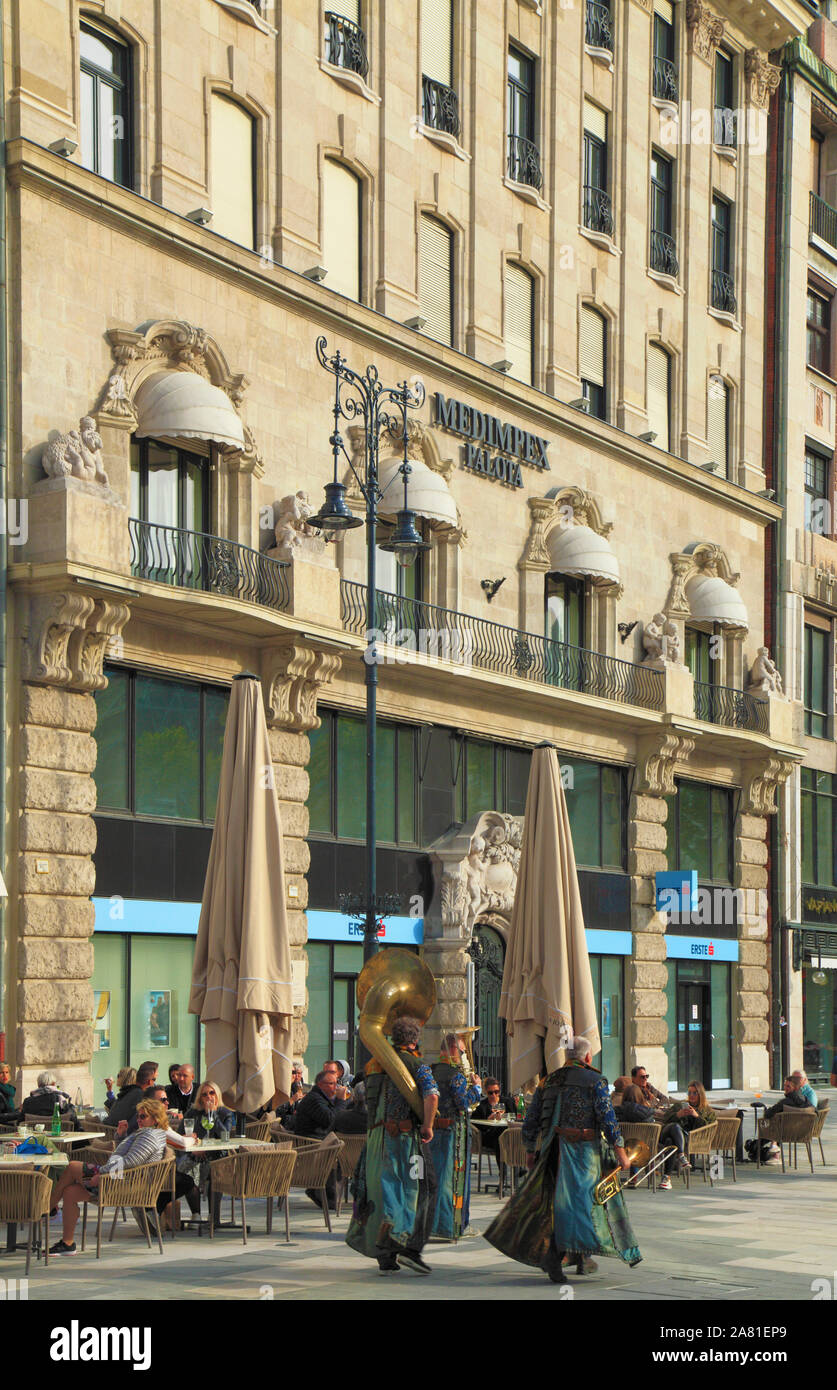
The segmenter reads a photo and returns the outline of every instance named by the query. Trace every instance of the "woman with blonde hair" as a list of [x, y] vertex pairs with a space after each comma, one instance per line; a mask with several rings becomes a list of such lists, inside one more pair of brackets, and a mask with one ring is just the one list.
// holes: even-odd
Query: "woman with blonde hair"
[[[184, 1117], [185, 1121], [194, 1121], [194, 1133], [201, 1139], [223, 1139], [235, 1128], [236, 1113], [223, 1105], [220, 1089], [214, 1082], [204, 1081], [198, 1088], [194, 1105], [189, 1108]], [[210, 1154], [201, 1155], [189, 1154], [193, 1161], [193, 1172], [197, 1171], [196, 1181], [205, 1191], [209, 1176], [209, 1163], [224, 1156], [223, 1150]], [[215, 1214], [215, 1225], [219, 1225], [220, 1205], [220, 1194], [214, 1196]]]
[[57, 1211], [58, 1203], [62, 1201], [63, 1228], [62, 1239], [50, 1249], [50, 1254], [68, 1256], [77, 1254], [74, 1236], [80, 1204], [84, 1202], [96, 1202], [100, 1174], [123, 1173], [127, 1169], [163, 1160], [166, 1153], [166, 1135], [169, 1125], [166, 1107], [159, 1101], [141, 1100], [136, 1107], [138, 1129], [124, 1139], [102, 1166], [74, 1160], [68, 1163], [53, 1193], [53, 1212]]
[[105, 1107], [109, 1110], [117, 1100], [121, 1099], [127, 1092], [136, 1086], [136, 1070], [129, 1066], [125, 1066], [118, 1072], [116, 1082], [118, 1090], [115, 1095], [112, 1089], [113, 1083], [112, 1078], [108, 1077], [105, 1081], [107, 1092], [105, 1103]]

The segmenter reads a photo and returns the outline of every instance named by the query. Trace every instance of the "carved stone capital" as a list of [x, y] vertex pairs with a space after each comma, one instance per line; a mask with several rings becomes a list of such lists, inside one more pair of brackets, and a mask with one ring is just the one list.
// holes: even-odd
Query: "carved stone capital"
[[108, 681], [102, 672], [106, 655], [120, 649], [122, 631], [130, 615], [130, 610], [127, 604], [97, 598], [94, 610], [80, 641], [77, 662], [71, 683], [74, 688], [89, 691], [101, 690], [107, 687]]
[[329, 684], [340, 669], [341, 656], [335, 653], [320, 651], [299, 642], [293, 642], [268, 652], [263, 680], [267, 720], [270, 727], [306, 732], [320, 727], [321, 721], [317, 714], [317, 702], [320, 689]]
[[713, 51], [723, 39], [725, 28], [724, 23], [720, 18], [713, 14], [704, 0], [686, 0], [686, 21], [692, 51], [702, 58], [709, 59]]
[[127, 604], [98, 598], [73, 590], [32, 596], [28, 601], [28, 612], [24, 621], [23, 679], [31, 683], [47, 684], [83, 691], [93, 691], [105, 688], [108, 682], [103, 674], [103, 664], [108, 647], [118, 640], [131, 612]]
[[769, 107], [771, 97], [778, 87], [781, 80], [781, 69], [767, 61], [756, 47], [746, 50], [744, 57], [744, 66], [747, 83], [748, 102], [752, 105], [764, 109]]
[[549, 568], [549, 557], [546, 545], [546, 529], [556, 510], [556, 503], [552, 498], [530, 497], [528, 501], [531, 517], [530, 529], [523, 555], [519, 562], [519, 569], [531, 569], [546, 572]]
[[645, 737], [639, 740], [637, 752], [637, 771], [634, 789], [635, 793], [665, 796], [673, 795], [675, 791], [674, 779], [677, 764], [687, 761], [695, 746], [694, 739], [668, 731], [664, 733]]
[[777, 813], [776, 794], [778, 789], [789, 777], [795, 765], [794, 760], [776, 755], [770, 755], [757, 760], [747, 761], [744, 765], [742, 812], [749, 815], [772, 815]]

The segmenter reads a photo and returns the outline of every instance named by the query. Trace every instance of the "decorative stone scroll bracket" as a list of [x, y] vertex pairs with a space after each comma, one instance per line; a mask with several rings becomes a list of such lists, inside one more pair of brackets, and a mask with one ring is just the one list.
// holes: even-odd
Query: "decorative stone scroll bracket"
[[777, 813], [776, 793], [779, 787], [787, 780], [796, 764], [796, 760], [778, 755], [771, 755], [766, 758], [745, 762], [743, 770], [743, 796], [741, 809], [744, 814], [765, 816]]
[[723, 20], [714, 15], [704, 0], [686, 0], [686, 22], [692, 51], [702, 58], [710, 59], [713, 51], [721, 42], [724, 36], [725, 28]]
[[53, 685], [80, 691], [95, 691], [107, 687], [103, 666], [108, 646], [119, 639], [130, 614], [128, 605], [74, 591], [64, 591], [34, 596], [29, 599], [27, 619], [24, 630], [23, 679], [32, 683]]
[[341, 656], [335, 653], [318, 650], [298, 642], [291, 642], [284, 646], [272, 649], [265, 656], [262, 677], [268, 726], [304, 733], [320, 727], [321, 721], [317, 714], [317, 702], [320, 690], [331, 682], [341, 667]]
[[675, 774], [678, 764], [686, 762], [694, 749], [695, 739], [673, 732], [644, 737], [638, 741], [636, 782], [634, 788], [635, 793], [663, 796], [669, 796], [675, 793]]
[[746, 50], [744, 57], [744, 66], [747, 83], [748, 100], [751, 105], [764, 109], [769, 107], [771, 98], [781, 82], [781, 69], [767, 61], [756, 47]]

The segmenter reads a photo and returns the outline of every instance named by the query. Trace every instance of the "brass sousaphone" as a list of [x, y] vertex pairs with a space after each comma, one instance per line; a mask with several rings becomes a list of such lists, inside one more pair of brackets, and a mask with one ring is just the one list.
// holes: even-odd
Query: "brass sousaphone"
[[385, 948], [366, 962], [358, 978], [356, 989], [360, 1015], [358, 1028], [360, 1040], [398, 1088], [418, 1117], [423, 1120], [424, 1108], [414, 1079], [387, 1037], [396, 1019], [407, 1016], [415, 1017], [424, 1025], [436, 1004], [436, 990], [434, 978], [430, 970], [418, 956], [397, 948]]

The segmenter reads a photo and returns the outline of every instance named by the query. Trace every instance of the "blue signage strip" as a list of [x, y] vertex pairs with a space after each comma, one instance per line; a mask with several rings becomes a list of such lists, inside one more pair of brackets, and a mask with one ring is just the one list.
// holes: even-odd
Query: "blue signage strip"
[[696, 870], [658, 871], [655, 876], [656, 894], [656, 906], [658, 911], [669, 911], [676, 910], [679, 914], [695, 912], [698, 907], [698, 876]]
[[110, 898], [93, 898], [95, 913], [95, 932], [115, 932], [140, 934], [187, 935], [196, 936], [199, 922], [201, 903], [193, 903], [127, 899], [116, 895]]
[[703, 960], [709, 962], [737, 962], [739, 958], [739, 944], [737, 940], [726, 940], [704, 937], [697, 938], [666, 935], [667, 959]]
[[615, 955], [630, 956], [632, 952], [632, 933], [590, 928], [585, 930], [588, 952], [597, 955]]
[[[308, 910], [307, 915], [309, 941], [330, 941], [362, 945], [364, 932], [363, 923], [358, 919], [334, 911]], [[418, 917], [400, 916], [391, 916], [379, 920], [378, 941], [383, 944], [404, 945], [422, 945], [424, 938], [423, 919]]]

